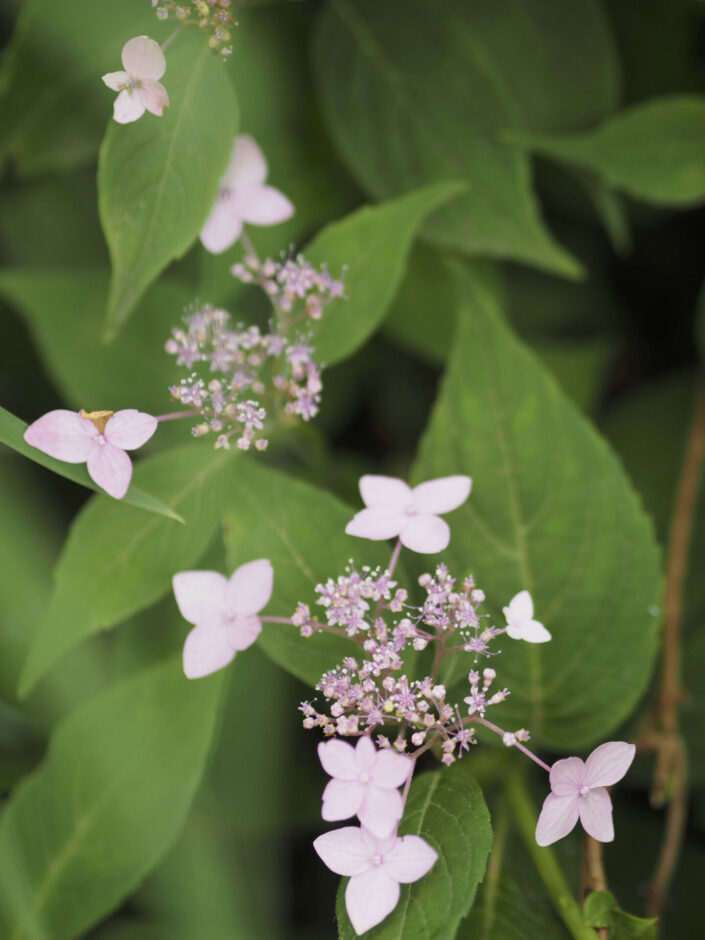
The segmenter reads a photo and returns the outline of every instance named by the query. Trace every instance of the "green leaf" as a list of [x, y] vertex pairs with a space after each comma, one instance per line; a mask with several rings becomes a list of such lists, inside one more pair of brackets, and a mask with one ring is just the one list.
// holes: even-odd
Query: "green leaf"
[[688, 207], [702, 203], [705, 199], [705, 97], [684, 95], [659, 98], [634, 106], [610, 119], [590, 133], [562, 137], [518, 135], [515, 140], [536, 153], [593, 171], [608, 185], [641, 200], [661, 206]]
[[[80, 484], [99, 493], [104, 493], [89, 476], [84, 466], [69, 464], [52, 458], [26, 443], [23, 436], [28, 425], [4, 409], [0, 407], [0, 443], [4, 444], [36, 463], [72, 481]], [[118, 502], [149, 511], [183, 523], [182, 517], [170, 506], [131, 484], [127, 494]]]
[[311, 332], [318, 358], [328, 366], [347, 357], [361, 346], [382, 320], [397, 290], [405, 269], [411, 244], [421, 222], [436, 208], [466, 188], [463, 183], [439, 183], [378, 206], [362, 208], [344, 219], [326, 227], [305, 250], [307, 260], [317, 266], [324, 264], [335, 278], [344, 271], [345, 298], [333, 300], [325, 309], [323, 318], [312, 326]]
[[114, 94], [101, 82], [101, 74], [119, 69], [121, 46], [131, 37], [146, 33], [161, 43], [172, 30], [171, 24], [160, 23], [151, 8], [140, 0], [121, 0], [117, 3], [96, 3], [92, 0], [71, 0], [70, 16], [64, 5], [48, 0], [29, 0], [24, 5], [8, 50], [0, 106], [0, 127], [4, 128], [0, 145], [0, 159], [11, 153], [23, 172], [32, 174], [66, 168], [91, 161], [97, 151], [107, 120], [111, 117]]
[[612, 925], [612, 912], [616, 905], [616, 899], [610, 892], [604, 891], [592, 891], [586, 898], [584, 902], [583, 909], [584, 921], [587, 926], [598, 927], [607, 927]]
[[[488, 599], [488, 609], [497, 625], [505, 624], [500, 610], [522, 588], [531, 591], [537, 617], [552, 632], [553, 640], [543, 645], [503, 640], [499, 677], [511, 690], [510, 699], [495, 710], [497, 723], [528, 727], [538, 744], [573, 751], [601, 739], [631, 711], [649, 681], [657, 647], [657, 621], [653, 607], [660, 593], [659, 556], [651, 526], [614, 455], [502, 322], [493, 285], [478, 272], [460, 280], [459, 322], [453, 354], [412, 474], [417, 481], [467, 472], [474, 480], [472, 496], [454, 515], [447, 559], [457, 578], [472, 572]], [[467, 671], [467, 664], [456, 660], [446, 681]]]
[[206, 548], [216, 526], [226, 500], [233, 468], [230, 456], [193, 442], [190, 446], [165, 452], [142, 461], [134, 473], [171, 502], [188, 523], [178, 527], [171, 521], [155, 516], [146, 516], [105, 497], [91, 500], [76, 517], [55, 572], [55, 586], [48, 614], [37, 632], [20, 680], [20, 694], [26, 694], [59, 657], [81, 640], [99, 631], [115, 626], [128, 616], [156, 601], [169, 590], [173, 574], [193, 564]]
[[658, 933], [658, 918], [643, 918], [632, 915], [620, 909], [614, 896], [609, 891], [592, 891], [585, 900], [583, 908], [586, 926], [610, 928], [610, 936], [617, 940], [629, 940], [629, 938], [639, 938], [639, 940], [656, 940]]
[[325, 117], [338, 150], [355, 176], [375, 199], [385, 199], [433, 181], [466, 179], [469, 192], [433, 215], [423, 233], [436, 243], [471, 253], [519, 260], [572, 278], [580, 273], [580, 265], [554, 241], [542, 223], [531, 183], [530, 168], [523, 154], [499, 140], [501, 130], [523, 124], [518, 105], [504, 81], [460, 0], [449, 0], [440, 7], [431, 0], [358, 0], [334, 0], [322, 9], [315, 38], [314, 68]]
[[[449, 940], [455, 938], [459, 923], [472, 906], [477, 888], [484, 875], [492, 840], [492, 831], [489, 814], [480, 788], [461, 763], [452, 768], [423, 774], [412, 783], [403, 819], [399, 828], [399, 835], [419, 834], [439, 853], [439, 858], [429, 874], [414, 884], [401, 886], [401, 898], [396, 908], [383, 923], [362, 936], [371, 940]], [[336, 909], [340, 940], [353, 940], [356, 936], [345, 911], [344, 896], [345, 879], [339, 889]]]
[[117, 906], [129, 894], [173, 842], [184, 821], [203, 769], [215, 726], [220, 687], [219, 678], [188, 684], [177, 661], [171, 660], [118, 685], [77, 710], [56, 729], [47, 758], [36, 773], [21, 786], [5, 808], [0, 825], [0, 927], [8, 940], [71, 940]]
[[[358, 565], [387, 566], [390, 555], [389, 547], [347, 536], [343, 530], [355, 512], [327, 493], [253, 461], [243, 460], [234, 479], [230, 507], [224, 517], [225, 539], [229, 570], [258, 557], [269, 557], [274, 569], [274, 591], [264, 615], [291, 617], [299, 601], [307, 603], [315, 614], [315, 585], [342, 574], [351, 557]], [[316, 685], [324, 671], [339, 663], [344, 656], [359, 653], [359, 647], [343, 637], [320, 633], [308, 638], [301, 637], [297, 629], [289, 624], [266, 623], [258, 641], [262, 649], [276, 662], [310, 685]]]
[[229, 161], [238, 121], [237, 103], [222, 62], [217, 59], [203, 36], [188, 38], [181, 36], [170, 52], [166, 81], [171, 103], [161, 119], [148, 114], [137, 122], [124, 126], [111, 122], [100, 152], [98, 176], [100, 217], [112, 259], [113, 274], [105, 324], [106, 337], [112, 337], [130, 314], [147, 286], [172, 260], [183, 255], [196, 238], [216, 198], [219, 180]]
[[[188, 288], [173, 280], [162, 278], [149, 289], [137, 308], [137, 313], [108, 347], [100, 341], [100, 317], [109, 285], [109, 273], [105, 268], [23, 268], [0, 269], [0, 295], [13, 305], [27, 322], [50, 375], [71, 407], [87, 409], [135, 407], [156, 415], [169, 409], [169, 388], [179, 377], [173, 358], [164, 353], [164, 344], [192, 297]], [[183, 426], [185, 439], [188, 435], [188, 424]], [[158, 436], [165, 432], [162, 424]]]

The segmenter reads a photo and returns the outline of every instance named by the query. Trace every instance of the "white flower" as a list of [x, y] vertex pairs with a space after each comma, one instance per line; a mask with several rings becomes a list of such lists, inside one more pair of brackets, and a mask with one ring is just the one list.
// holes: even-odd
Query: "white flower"
[[502, 608], [507, 621], [506, 633], [509, 637], [533, 643], [542, 643], [551, 640], [551, 634], [541, 623], [533, 619], [533, 603], [530, 593], [525, 590], [514, 596], [507, 607]]
[[165, 107], [169, 106], [168, 94], [158, 80], [164, 75], [166, 68], [165, 56], [159, 44], [146, 36], [140, 36], [129, 40], [123, 47], [121, 55], [124, 70], [105, 74], [101, 77], [106, 85], [119, 93], [114, 103], [114, 119], [119, 123], [124, 124], [136, 121], [148, 110], [157, 116], [161, 116]]

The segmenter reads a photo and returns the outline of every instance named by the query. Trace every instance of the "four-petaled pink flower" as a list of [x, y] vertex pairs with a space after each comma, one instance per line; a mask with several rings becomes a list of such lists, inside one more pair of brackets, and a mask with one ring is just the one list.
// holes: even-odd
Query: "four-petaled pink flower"
[[268, 171], [267, 163], [258, 145], [250, 135], [240, 134], [235, 140], [229, 165], [220, 181], [218, 197], [200, 234], [201, 242], [210, 253], [219, 254], [235, 243], [242, 233], [243, 222], [265, 227], [286, 221], [294, 214], [294, 206], [279, 190], [265, 184]]
[[258, 559], [238, 567], [229, 579], [215, 571], [188, 571], [177, 573], [173, 578], [173, 589], [179, 609], [186, 620], [195, 625], [188, 635], [183, 650], [183, 666], [186, 676], [192, 679], [207, 675], [229, 664], [238, 652], [247, 648], [255, 641], [261, 630], [261, 622], [256, 615], [268, 602], [272, 593], [273, 575], [271, 563], [266, 559]]
[[415, 882], [427, 874], [436, 862], [438, 854], [423, 838], [413, 835], [398, 837], [395, 833], [381, 840], [363, 828], [346, 827], [320, 835], [312, 844], [320, 858], [335, 873], [350, 877], [345, 893], [346, 911], [358, 936], [380, 923], [398, 904], [400, 893], [399, 885]]
[[543, 643], [551, 640], [551, 633], [538, 621], [533, 619], [534, 610], [533, 603], [530, 593], [524, 590], [514, 596], [507, 607], [502, 608], [507, 622], [506, 634], [511, 638], [533, 643]]
[[324, 770], [333, 778], [327, 785], [323, 794], [322, 817], [328, 821], [337, 821], [357, 815], [364, 827], [376, 836], [382, 838], [388, 836], [396, 827], [403, 813], [403, 801], [397, 788], [405, 783], [413, 769], [413, 761], [408, 757], [389, 750], [378, 750], [367, 735], [359, 737], [356, 747], [339, 740], [332, 740], [318, 744], [318, 755]]
[[156, 418], [133, 408], [118, 411], [74, 412], [58, 408], [44, 415], [28, 426], [24, 434], [25, 441], [50, 456], [69, 463], [86, 463], [88, 473], [95, 483], [116, 499], [122, 498], [128, 489], [132, 473], [132, 464], [125, 451], [139, 448], [155, 433], [158, 423]]
[[608, 742], [597, 747], [584, 762], [579, 757], [571, 757], [557, 761], [551, 768], [550, 777], [551, 793], [546, 797], [536, 828], [536, 842], [542, 846], [549, 845], [566, 836], [574, 827], [579, 817], [585, 831], [598, 841], [607, 842], [614, 840], [611, 799], [605, 787], [612, 785], [624, 777], [635, 756], [635, 745], [624, 742]]
[[158, 81], [166, 72], [166, 61], [163, 51], [157, 42], [144, 35], [129, 40], [123, 47], [121, 57], [124, 70], [105, 74], [101, 78], [110, 89], [120, 92], [114, 102], [114, 119], [119, 123], [124, 124], [136, 121], [148, 110], [157, 116], [161, 116], [165, 107], [169, 106], [168, 94], [162, 84]]
[[358, 512], [345, 528], [347, 534], [375, 540], [383, 540], [398, 536], [405, 547], [420, 553], [434, 553], [444, 550], [450, 542], [450, 529], [446, 522], [439, 518], [439, 514], [447, 513], [461, 505], [467, 498], [471, 489], [471, 478], [459, 475], [435, 479], [411, 488], [402, 480], [379, 475], [366, 475], [361, 478], [359, 486], [363, 501], [367, 508]]

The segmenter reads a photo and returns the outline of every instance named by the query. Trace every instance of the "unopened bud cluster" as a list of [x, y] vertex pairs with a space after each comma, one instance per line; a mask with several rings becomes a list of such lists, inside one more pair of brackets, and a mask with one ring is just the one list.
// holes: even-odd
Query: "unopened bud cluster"
[[325, 268], [317, 270], [301, 255], [278, 262], [268, 259], [263, 262], [251, 255], [246, 255], [243, 262], [231, 266], [231, 274], [243, 283], [255, 283], [262, 287], [276, 309], [287, 316], [293, 322], [306, 319], [320, 320], [324, 306], [333, 299], [344, 295], [343, 281], [334, 279]]
[[238, 23], [230, 9], [232, 0], [152, 0], [152, 5], [155, 9], [158, 18], [163, 20], [172, 19], [184, 25], [193, 25], [210, 34], [209, 45], [226, 58], [233, 52], [230, 43], [232, 27]]

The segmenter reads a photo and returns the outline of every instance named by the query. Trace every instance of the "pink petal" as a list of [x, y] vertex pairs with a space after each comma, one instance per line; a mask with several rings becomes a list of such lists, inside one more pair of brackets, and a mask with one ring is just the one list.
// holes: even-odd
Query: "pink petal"
[[82, 418], [76, 413], [68, 410], [58, 409], [45, 414], [28, 426], [24, 433], [24, 440], [30, 445], [54, 458], [71, 463], [85, 462], [99, 433], [90, 421]]
[[578, 804], [579, 798], [576, 792], [569, 796], [557, 796], [552, 793], [546, 797], [537, 825], [535, 834], [538, 845], [545, 846], [552, 844], [565, 836], [574, 828], [579, 816]]
[[268, 170], [264, 155], [253, 138], [247, 134], [241, 134], [236, 137], [232, 151], [230, 163], [222, 179], [223, 185], [230, 188], [245, 188], [252, 185], [260, 185], [265, 182]]
[[183, 651], [183, 666], [185, 675], [190, 679], [199, 678], [217, 671], [230, 663], [235, 656], [235, 652], [229, 643], [224, 629], [212, 629], [202, 626], [197, 626], [191, 630], [186, 639]]
[[174, 575], [172, 581], [175, 597], [182, 616], [192, 624], [216, 627], [222, 624], [224, 617], [227, 580], [222, 574], [212, 571], [184, 571]]
[[586, 796], [579, 798], [579, 809], [580, 819], [585, 831], [595, 839], [602, 842], [614, 841], [614, 831], [611, 800], [607, 790], [602, 787], [598, 787], [590, 790]]
[[389, 836], [395, 829], [403, 813], [403, 803], [400, 792], [395, 789], [382, 789], [369, 782], [364, 788], [364, 797], [357, 813], [363, 827], [379, 839]]
[[157, 42], [145, 36], [138, 36], [125, 43], [122, 50], [121, 57], [124, 69], [134, 78], [158, 80], [163, 76], [166, 70], [166, 60], [162, 50]]
[[365, 773], [369, 774], [374, 768], [377, 758], [378, 750], [368, 735], [362, 735], [358, 740], [355, 750], [355, 759], [359, 773]]
[[164, 109], [169, 106], [169, 99], [167, 91], [161, 83], [152, 79], [143, 79], [139, 92], [143, 104], [149, 111], [157, 116], [162, 116]]
[[335, 778], [343, 780], [356, 780], [360, 772], [358, 768], [355, 749], [352, 745], [336, 739], [319, 743], [317, 751], [320, 762], [326, 773]]
[[363, 501], [368, 508], [383, 506], [405, 512], [411, 507], [413, 501], [411, 488], [401, 479], [378, 475], [364, 475], [359, 482], [359, 488]]
[[119, 93], [114, 103], [114, 118], [116, 122], [123, 124], [131, 123], [137, 120], [144, 114], [145, 108], [140, 96], [136, 93], [134, 89], [125, 89]]
[[567, 796], [576, 793], [583, 785], [585, 781], [585, 764], [579, 757], [570, 757], [555, 762], [552, 766], [550, 772], [550, 783], [552, 792], [558, 796]]
[[342, 780], [334, 778], [329, 781], [323, 792], [322, 817], [327, 821], [336, 821], [349, 818], [357, 813], [365, 795], [365, 787], [355, 780]]
[[252, 645], [256, 640], [261, 630], [261, 622], [257, 616], [249, 615], [251, 616], [238, 616], [227, 624], [227, 634], [228, 640], [232, 648], [237, 651], [241, 651]]
[[358, 875], [367, 870], [369, 866], [370, 851], [362, 837], [361, 829], [357, 827], [345, 827], [326, 833], [316, 838], [313, 843], [314, 849], [327, 867], [337, 874], [345, 876], [353, 876]]
[[290, 218], [294, 212], [294, 207], [287, 197], [271, 186], [253, 185], [243, 188], [238, 187], [233, 195], [233, 206], [238, 215], [244, 222], [262, 226], [278, 224]]
[[95, 442], [87, 458], [87, 468], [89, 475], [96, 484], [116, 499], [121, 499], [126, 493], [130, 483], [132, 472], [132, 464], [126, 452], [106, 441], [102, 443]]
[[374, 767], [371, 773], [371, 779], [375, 786], [385, 788], [395, 788], [404, 784], [413, 770], [414, 762], [411, 758], [390, 750], [378, 750]]
[[229, 614], [250, 615], [259, 612], [268, 602], [271, 596], [273, 584], [273, 571], [271, 563], [268, 559], [257, 559], [241, 566], [234, 571], [229, 580], [226, 591], [226, 604]]
[[158, 423], [156, 418], [146, 413], [141, 412], [135, 409], [124, 409], [115, 413], [106, 423], [104, 434], [109, 443], [123, 450], [132, 450], [141, 447], [146, 441], [150, 439], [157, 429]]
[[607, 742], [597, 747], [586, 760], [586, 766], [585, 783], [590, 787], [603, 787], [613, 785], [624, 777], [632, 763], [636, 752], [635, 745], [624, 742]]
[[220, 254], [235, 243], [242, 233], [242, 221], [232, 210], [230, 197], [221, 195], [216, 201], [200, 233], [200, 239], [204, 247], [213, 254]]
[[117, 71], [115, 72], [107, 73], [101, 78], [108, 87], [115, 91], [119, 91], [125, 87], [129, 83], [130, 77], [125, 71]]
[[413, 551], [425, 554], [436, 553], [442, 551], [448, 546], [450, 539], [450, 529], [446, 522], [438, 516], [430, 515], [417, 515], [409, 517], [407, 522], [400, 534], [401, 541], [403, 545]]
[[514, 596], [508, 605], [509, 617], [516, 621], [532, 620], [534, 611], [533, 602], [529, 591], [523, 590]]
[[407, 523], [408, 517], [395, 509], [380, 506], [359, 511], [347, 525], [345, 531], [349, 535], [366, 538], [373, 540], [382, 540], [398, 536]]
[[400, 891], [399, 885], [380, 866], [368, 870], [361, 874], [351, 877], [345, 893], [346, 910], [355, 931], [359, 936], [383, 921], [394, 909], [399, 901]]
[[472, 481], [468, 476], [457, 475], [437, 479], [420, 484], [412, 490], [413, 504], [417, 513], [438, 515], [446, 513], [456, 508], [466, 501], [470, 493]]
[[527, 642], [534, 643], [542, 643], [550, 641], [552, 637], [549, 631], [545, 628], [543, 624], [535, 620], [531, 620], [522, 624], [520, 631], [522, 639]]
[[397, 840], [393, 848], [385, 854], [383, 866], [385, 871], [396, 881], [403, 884], [415, 882], [426, 875], [431, 869], [438, 858], [438, 853], [421, 837], [413, 835], [407, 835]]

